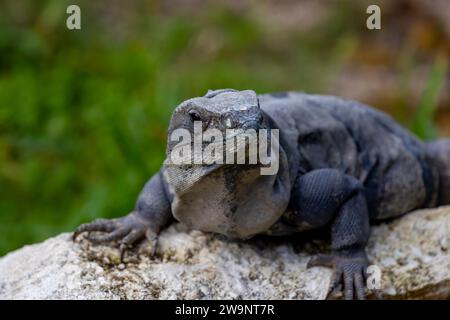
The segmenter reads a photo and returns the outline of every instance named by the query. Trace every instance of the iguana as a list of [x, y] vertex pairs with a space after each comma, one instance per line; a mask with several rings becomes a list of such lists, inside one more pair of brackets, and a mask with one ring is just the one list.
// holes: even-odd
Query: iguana
[[[74, 240], [81, 232], [90, 232], [88, 237], [93, 243], [119, 241], [122, 253], [145, 236], [151, 241], [153, 254], [156, 249], [158, 234], [173, 221], [177, 220], [194, 229], [222, 234], [235, 238], [246, 239], [258, 234], [283, 235], [314, 229], [330, 230], [332, 254], [315, 256], [307, 266], [326, 266], [334, 268], [334, 282], [330, 289], [342, 284], [345, 299], [365, 299], [365, 283], [368, 261], [365, 250], [372, 222], [400, 216], [415, 209], [431, 207], [450, 203], [450, 140], [443, 139], [426, 143], [419, 140], [385, 114], [360, 103], [343, 99], [338, 97], [291, 92], [258, 95], [252, 90], [221, 89], [208, 92], [205, 96], [193, 98], [183, 102], [174, 110], [168, 130], [169, 136], [176, 129], [183, 128], [192, 132], [195, 121], [202, 121], [203, 130], [214, 128], [222, 132], [229, 128], [279, 129], [279, 168], [276, 174], [263, 176], [257, 168], [263, 164], [250, 165], [222, 164], [175, 166], [166, 160], [161, 169], [147, 182], [139, 196], [134, 210], [127, 216], [116, 219], [101, 219], [79, 226], [74, 233]], [[174, 148], [175, 142], [169, 139], [167, 145], [167, 160]], [[90, 234], [94, 230], [105, 234]]]

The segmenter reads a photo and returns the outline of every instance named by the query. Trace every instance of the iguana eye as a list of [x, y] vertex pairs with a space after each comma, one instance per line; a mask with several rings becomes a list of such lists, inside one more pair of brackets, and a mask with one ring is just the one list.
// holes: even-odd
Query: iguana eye
[[227, 128], [231, 128], [232, 126], [232, 120], [230, 118], [226, 118], [225, 123], [225, 124]]
[[188, 113], [192, 122], [199, 121], [201, 121], [201, 118], [199, 113], [195, 110], [190, 110]]

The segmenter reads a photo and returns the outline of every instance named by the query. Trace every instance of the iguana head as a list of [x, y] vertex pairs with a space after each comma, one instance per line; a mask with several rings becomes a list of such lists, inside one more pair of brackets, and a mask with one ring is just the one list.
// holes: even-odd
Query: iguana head
[[[260, 169], [262, 165], [259, 161], [249, 163], [252, 151], [259, 150], [250, 148], [253, 138], [260, 137], [246, 134], [269, 128], [268, 120], [260, 108], [256, 93], [251, 90], [238, 91], [231, 89], [209, 91], [205, 96], [190, 99], [181, 103], [175, 110], [170, 121], [164, 175], [174, 200], [172, 202], [172, 210], [174, 217], [194, 229], [215, 232], [235, 237], [246, 238], [269, 228], [283, 212], [289, 199], [289, 192], [279, 193], [287, 183], [285, 158], [279, 160], [283, 163], [282, 172], [272, 175], [261, 175]], [[235, 163], [227, 163], [226, 152], [237, 155], [244, 149], [245, 156], [244, 163], [236, 163], [238, 157], [233, 157]], [[212, 158], [206, 150], [207, 145], [222, 148], [215, 148], [214, 156], [220, 156], [223, 161], [208, 161]], [[187, 162], [175, 163], [174, 153], [187, 155]], [[196, 149], [195, 140], [199, 136], [209, 135], [206, 142], [200, 138], [200, 149]], [[200, 153], [202, 158], [199, 163], [195, 158]], [[269, 149], [273, 141], [267, 141]], [[236, 143], [228, 144], [231, 140]], [[267, 134], [268, 139], [272, 136]]]
[[[202, 131], [214, 129], [220, 130], [223, 134], [228, 129], [259, 129], [264, 127], [263, 120], [263, 115], [259, 105], [256, 93], [252, 90], [239, 91], [232, 89], [223, 89], [219, 90], [211, 90], [203, 97], [198, 97], [187, 100], [183, 102], [175, 109], [170, 122], [169, 133], [179, 128], [184, 128], [190, 130], [193, 134], [194, 122], [199, 121], [202, 123]], [[170, 152], [170, 144], [168, 150]]]

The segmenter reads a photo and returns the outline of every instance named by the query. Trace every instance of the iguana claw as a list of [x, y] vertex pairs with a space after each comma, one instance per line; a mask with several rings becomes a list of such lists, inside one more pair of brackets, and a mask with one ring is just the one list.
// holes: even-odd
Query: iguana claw
[[[90, 223], [84, 224], [78, 227], [73, 234], [72, 238], [74, 242], [80, 233], [89, 232], [87, 239], [94, 243], [102, 243], [114, 241], [119, 241], [120, 256], [122, 262], [127, 250], [133, 247], [135, 243], [145, 237], [151, 242], [152, 246], [151, 256], [154, 256], [157, 248], [158, 232], [149, 224], [143, 223], [142, 219], [133, 214], [117, 219], [99, 219]], [[91, 235], [91, 232], [103, 232], [106, 234], [96, 235]]]

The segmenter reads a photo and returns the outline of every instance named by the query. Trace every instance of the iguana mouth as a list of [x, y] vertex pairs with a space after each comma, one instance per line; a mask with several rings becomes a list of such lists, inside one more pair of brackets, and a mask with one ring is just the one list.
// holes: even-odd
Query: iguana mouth
[[[249, 134], [243, 131], [239, 131], [232, 134], [227, 134], [224, 139], [217, 141], [202, 141], [200, 145], [196, 145], [193, 141], [181, 142], [169, 150], [168, 155], [168, 160], [167, 165], [189, 169], [195, 166], [200, 166], [211, 167], [228, 165], [237, 163], [241, 164], [257, 164], [258, 156], [258, 137], [256, 132]], [[189, 149], [189, 153], [179, 162], [173, 160], [171, 155], [177, 155]], [[230, 155], [232, 155], [232, 163], [227, 160]], [[208, 150], [214, 150], [214, 155], [209, 152], [204, 152]], [[201, 159], [201, 164], [195, 158]], [[250, 159], [256, 159], [251, 163]]]

